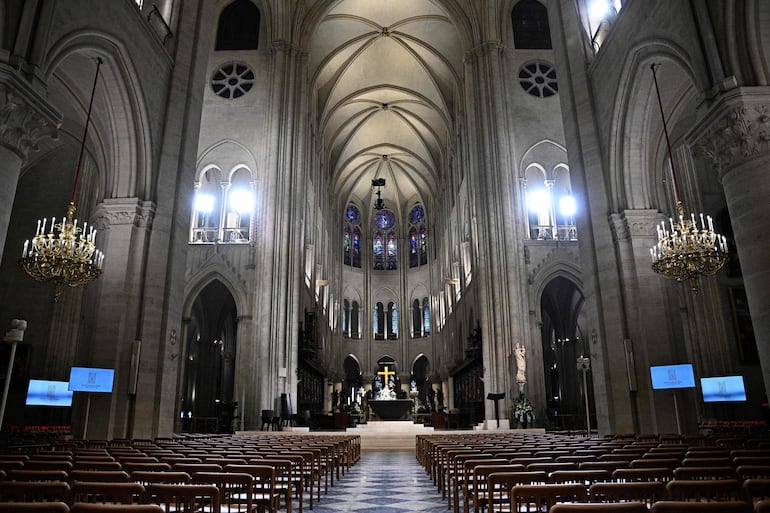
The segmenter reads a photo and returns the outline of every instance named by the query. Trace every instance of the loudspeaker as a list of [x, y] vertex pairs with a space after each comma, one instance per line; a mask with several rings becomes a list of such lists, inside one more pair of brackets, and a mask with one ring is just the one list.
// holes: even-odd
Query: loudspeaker
[[631, 339], [624, 339], [623, 343], [625, 355], [626, 367], [629, 391], [633, 392], [637, 392], [637, 383], [635, 367], [635, 362], [632, 343]]
[[141, 347], [141, 341], [136, 339], [133, 343], [132, 348], [129, 379], [129, 395], [135, 395], [137, 391], [138, 376]]

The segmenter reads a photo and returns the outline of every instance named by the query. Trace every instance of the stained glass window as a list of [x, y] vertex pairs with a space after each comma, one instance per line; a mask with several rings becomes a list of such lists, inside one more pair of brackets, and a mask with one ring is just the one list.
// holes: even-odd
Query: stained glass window
[[353, 301], [352, 304], [350, 316], [350, 337], [354, 339], [359, 339], [361, 335], [360, 333], [359, 320], [359, 305], [357, 301]]
[[397, 269], [398, 256], [397, 255], [397, 237], [395, 227], [396, 222], [395, 217], [392, 211], [383, 209], [376, 212], [373, 219], [375, 233], [373, 239], [373, 268], [376, 270], [390, 270]]
[[423, 323], [424, 333], [426, 334], [430, 333], [430, 315], [429, 302], [427, 297], [423, 297]]
[[360, 222], [360, 211], [354, 204], [350, 203], [346, 209], [343, 222], [343, 250], [344, 264], [359, 268], [361, 267], [360, 250], [360, 245], [361, 233], [358, 225]]
[[418, 203], [410, 210], [409, 217], [410, 228], [409, 229], [409, 267], [412, 268], [427, 264], [427, 238], [426, 217], [424, 207]]
[[420, 224], [424, 218], [424, 211], [422, 205], [416, 205], [411, 209], [409, 216], [409, 220], [411, 224], [416, 225]]
[[388, 317], [388, 338], [393, 340], [398, 338], [398, 319], [397, 308], [394, 302], [389, 302], [388, 305], [387, 315]]
[[389, 229], [393, 227], [395, 223], [395, 216], [392, 211], [386, 210], [379, 210], [375, 215], [375, 222], [376, 226], [383, 230]]
[[397, 269], [397, 238], [395, 232], [391, 231], [388, 235], [387, 244], [387, 254], [386, 258], [387, 264], [387, 269], [391, 270], [393, 269]]
[[360, 222], [360, 210], [352, 203], [348, 205], [346, 212], [346, 217], [348, 221], [351, 225], [358, 225]]
[[418, 338], [422, 336], [421, 323], [422, 325], [422, 312], [419, 299], [415, 299], [412, 304], [412, 334], [413, 338]]
[[349, 337], [349, 327], [350, 329], [349, 321], [350, 307], [350, 303], [348, 299], [344, 299], [343, 303], [342, 316], [342, 331], [345, 338]]
[[375, 308], [373, 323], [374, 335], [375, 339], [380, 340], [384, 339], [385, 319], [384, 305], [380, 302], [377, 302]]

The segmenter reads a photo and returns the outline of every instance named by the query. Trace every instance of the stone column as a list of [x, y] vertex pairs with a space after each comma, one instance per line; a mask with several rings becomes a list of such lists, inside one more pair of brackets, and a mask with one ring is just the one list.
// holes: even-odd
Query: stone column
[[[0, 248], [4, 248], [10, 218], [21, 168], [30, 153], [38, 149], [38, 143], [46, 137], [57, 138], [61, 116], [22, 79], [18, 77], [14, 71], [0, 65], [0, 175], [3, 179], [3, 185], [0, 189]], [[31, 234], [34, 227], [30, 227]]]
[[733, 229], [735, 246], [739, 257], [765, 385], [766, 394], [770, 395], [770, 299], [770, 242], [767, 236], [770, 226], [770, 142], [770, 88], [766, 87], [735, 88], [725, 93], [714, 102], [688, 138], [694, 143], [695, 155], [706, 160], [717, 173], [722, 184]]

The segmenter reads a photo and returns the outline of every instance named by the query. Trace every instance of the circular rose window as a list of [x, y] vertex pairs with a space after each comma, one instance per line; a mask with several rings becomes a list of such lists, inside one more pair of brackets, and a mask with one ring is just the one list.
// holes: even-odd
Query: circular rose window
[[522, 66], [519, 72], [519, 79], [521, 87], [528, 93], [537, 97], [549, 97], [558, 93], [558, 85], [554, 68], [549, 63], [542, 61], [533, 61]]
[[214, 73], [212, 77], [211, 83], [213, 91], [219, 96], [226, 99], [232, 99], [241, 97], [249, 91], [253, 86], [255, 78], [254, 72], [246, 65], [242, 63], [228, 63], [219, 67]]

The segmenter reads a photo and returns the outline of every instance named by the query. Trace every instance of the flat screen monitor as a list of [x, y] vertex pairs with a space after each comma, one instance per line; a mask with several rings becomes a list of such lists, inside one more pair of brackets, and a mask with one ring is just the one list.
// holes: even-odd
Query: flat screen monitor
[[106, 393], [111, 393], [113, 388], [114, 369], [93, 368], [81, 367], [72, 367], [70, 373], [69, 390], [75, 392]]
[[701, 378], [701, 388], [704, 402], [726, 402], [731, 401], [735, 402], [746, 401], [746, 396], [743, 377], [739, 375], [737, 376], [707, 377]]
[[691, 388], [695, 388], [695, 379], [692, 364], [681, 364], [657, 366], [651, 366], [650, 370], [652, 385], [652, 389], [668, 389]]
[[68, 390], [68, 382], [64, 381], [58, 381], [40, 380], [30, 379], [25, 404], [29, 406], [42, 406], [69, 407], [72, 403], [73, 393]]

